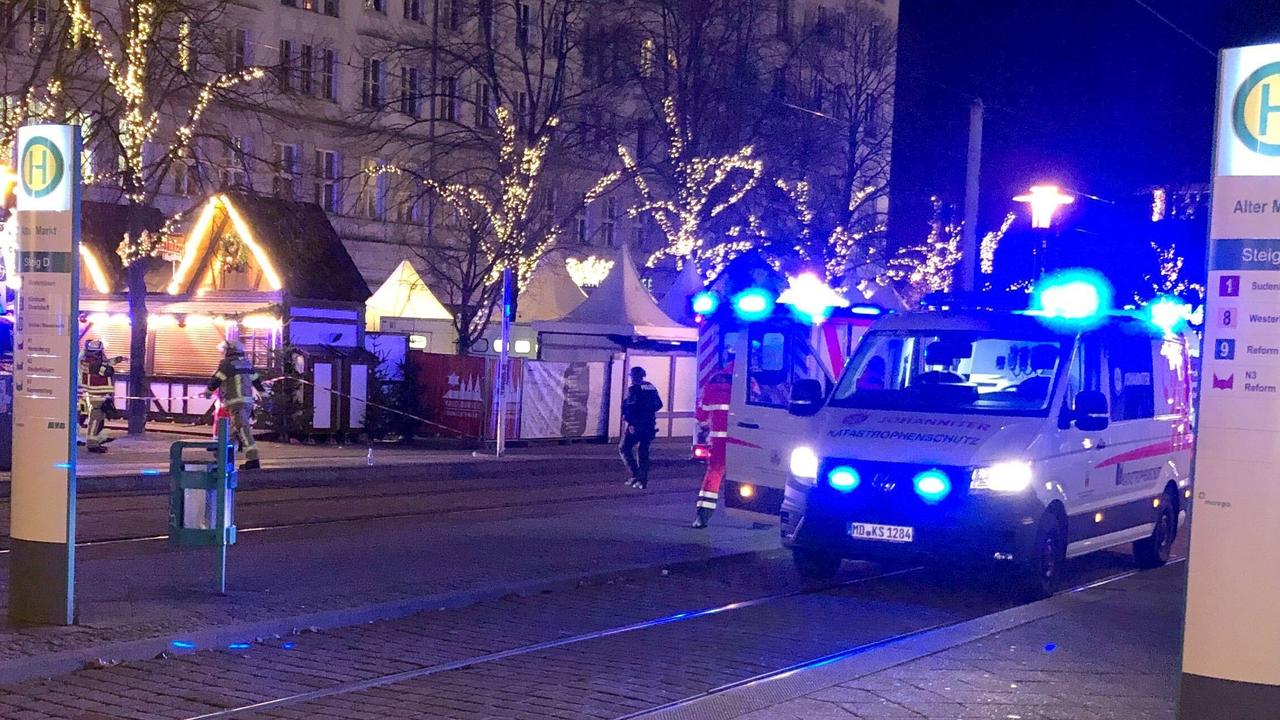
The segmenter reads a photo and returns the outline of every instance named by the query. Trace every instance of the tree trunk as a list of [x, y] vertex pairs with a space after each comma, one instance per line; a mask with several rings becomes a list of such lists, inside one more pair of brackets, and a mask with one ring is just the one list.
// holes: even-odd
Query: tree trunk
[[[134, 260], [127, 268], [128, 298], [130, 321], [130, 335], [127, 416], [129, 435], [141, 435], [145, 429], [147, 407], [146, 354], [146, 343], [148, 332], [146, 296], [147, 292], [145, 278], [147, 261], [143, 258]], [[131, 214], [129, 225], [130, 237], [139, 238], [144, 228], [140, 219], [142, 207], [138, 207]]]

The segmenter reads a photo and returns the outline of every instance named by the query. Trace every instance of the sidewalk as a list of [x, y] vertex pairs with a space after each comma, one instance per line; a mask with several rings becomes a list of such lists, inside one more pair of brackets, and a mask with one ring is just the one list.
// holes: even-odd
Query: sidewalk
[[696, 702], [643, 716], [647, 720], [697, 719], [702, 720], [878, 720], [903, 718], [937, 720], [1173, 720], [1179, 668], [1186, 564], [1180, 563], [1155, 571], [1137, 574], [1106, 584], [873, 647], [837, 660], [814, 663], [800, 670], [741, 686]]
[[[610, 443], [577, 442], [563, 445], [543, 444], [509, 449], [501, 459], [493, 456], [492, 452], [407, 446], [392, 444], [287, 444], [259, 441], [263, 469], [240, 474], [242, 483], [257, 487], [294, 487], [352, 483], [379, 471], [376, 469], [414, 467], [416, 476], [445, 478], [482, 477], [496, 472], [530, 474], [597, 472], [601, 468], [615, 469], [619, 464], [616, 446]], [[202, 440], [204, 436], [166, 432], [150, 432], [138, 438], [118, 434], [104, 455], [89, 454], [82, 447], [76, 461], [80, 494], [138, 491], [162, 492], [168, 490], [169, 449], [177, 440]], [[653, 447], [653, 467], [672, 467], [688, 463], [690, 447], [688, 438], [659, 440]], [[8, 497], [10, 474], [0, 471], [0, 498]]]

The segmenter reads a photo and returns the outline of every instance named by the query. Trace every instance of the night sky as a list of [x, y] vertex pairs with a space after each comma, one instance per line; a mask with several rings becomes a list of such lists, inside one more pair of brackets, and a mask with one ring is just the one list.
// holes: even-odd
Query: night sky
[[[1068, 189], [1108, 199], [1130, 196], [1151, 185], [1209, 181], [1217, 58], [1132, 0], [902, 0], [891, 231], [895, 243], [918, 241], [927, 230], [929, 194], [960, 204], [962, 200], [969, 105], [975, 95], [987, 103], [979, 233], [990, 230], [1013, 205], [1010, 198], [1034, 182], [1055, 182]], [[1280, 0], [1142, 0], [1147, 5], [1215, 52], [1221, 47], [1280, 40]]]

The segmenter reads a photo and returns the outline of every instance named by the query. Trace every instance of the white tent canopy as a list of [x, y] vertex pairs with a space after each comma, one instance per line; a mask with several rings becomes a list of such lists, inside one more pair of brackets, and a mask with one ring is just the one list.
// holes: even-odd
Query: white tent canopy
[[679, 324], [659, 307], [641, 281], [628, 249], [624, 247], [613, 270], [599, 287], [583, 302], [559, 320], [538, 322], [533, 325], [540, 332], [585, 335], [612, 335], [663, 341], [692, 342], [697, 340], [697, 329]]
[[557, 255], [548, 255], [542, 259], [534, 271], [525, 290], [519, 296], [516, 321], [522, 323], [556, 320], [564, 317], [581, 304], [587, 296], [572, 279], [561, 257]]
[[429, 320], [452, 320], [452, 315], [439, 301], [407, 258], [401, 262], [387, 279], [366, 303], [366, 328], [377, 331], [382, 317], [407, 318]]
[[695, 321], [691, 306], [692, 297], [706, 288], [696, 263], [690, 260], [685, 263], [683, 268], [661, 301], [660, 307], [667, 315], [686, 324], [691, 324]]

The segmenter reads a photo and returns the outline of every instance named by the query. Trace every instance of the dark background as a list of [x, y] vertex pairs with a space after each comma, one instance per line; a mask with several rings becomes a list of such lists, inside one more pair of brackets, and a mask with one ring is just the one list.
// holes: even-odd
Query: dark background
[[1195, 39], [1189, 39], [1134, 0], [902, 0], [890, 234], [894, 244], [917, 242], [928, 232], [930, 194], [962, 204], [970, 100], [980, 96], [987, 106], [978, 235], [994, 227], [1014, 205], [1009, 199], [1035, 182], [1049, 182], [1108, 201], [1124, 202], [1153, 185], [1209, 182], [1218, 49], [1238, 45], [1280, 40], [1280, 1], [1184, 0], [1142, 0], [1145, 4]]

